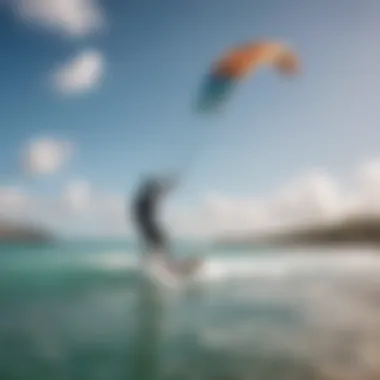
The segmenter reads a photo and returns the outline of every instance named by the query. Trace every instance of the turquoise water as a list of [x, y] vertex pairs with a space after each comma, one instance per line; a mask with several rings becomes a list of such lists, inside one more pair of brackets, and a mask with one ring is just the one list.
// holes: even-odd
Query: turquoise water
[[[0, 246], [0, 379], [108, 379], [245, 379], [249, 378], [284, 379], [292, 371], [309, 379], [315, 367], [320, 367], [317, 340], [310, 344], [310, 333], [319, 336], [321, 346], [343, 325], [360, 300], [363, 311], [364, 294], [373, 294], [379, 286], [380, 261], [371, 252], [357, 251], [332, 252], [279, 250], [233, 251], [214, 252], [200, 249], [205, 257], [205, 265], [196, 284], [189, 288], [160, 292], [143, 282], [137, 263], [136, 246], [122, 242], [64, 242], [48, 246]], [[366, 315], [375, 315], [379, 303], [368, 297]], [[356, 318], [349, 326], [350, 331], [370, 326]], [[184, 247], [181, 252], [194, 252], [194, 247]]]

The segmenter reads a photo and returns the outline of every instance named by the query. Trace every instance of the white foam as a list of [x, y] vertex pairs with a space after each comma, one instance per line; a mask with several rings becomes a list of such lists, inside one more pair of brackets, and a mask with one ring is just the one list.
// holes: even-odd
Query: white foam
[[[316, 250], [305, 252], [292, 252], [283, 251], [275, 254], [271, 253], [267, 255], [238, 256], [220, 257], [213, 256], [205, 259], [204, 265], [200, 269], [198, 276], [202, 281], [212, 282], [232, 279], [256, 277], [281, 277], [299, 273], [300, 274], [327, 273], [337, 274], [360, 273], [369, 271], [374, 272], [380, 271], [380, 255], [374, 251], [368, 250], [352, 249], [337, 251]], [[139, 258], [136, 254], [125, 252], [109, 252], [102, 255], [97, 255], [91, 258], [91, 265], [98, 266], [107, 270], [138, 270], [139, 266]]]
[[93, 258], [91, 260], [92, 265], [99, 266], [102, 268], [110, 270], [131, 269], [137, 269], [139, 263], [138, 258], [135, 254], [126, 252], [108, 252], [101, 255], [97, 255]]
[[203, 270], [202, 277], [211, 281], [217, 281], [236, 278], [258, 277], [281, 277], [298, 273], [303, 274], [321, 273], [350, 274], [368, 272], [376, 272], [380, 271], [380, 255], [373, 251], [355, 250], [341, 252], [331, 251], [333, 252], [320, 251], [304, 253], [296, 253], [290, 254], [285, 252], [280, 254], [264, 256], [242, 257], [214, 258], [208, 259], [205, 263]]

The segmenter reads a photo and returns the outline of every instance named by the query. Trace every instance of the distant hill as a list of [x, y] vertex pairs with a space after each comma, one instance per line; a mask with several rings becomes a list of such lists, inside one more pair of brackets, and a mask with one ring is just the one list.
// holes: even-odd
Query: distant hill
[[380, 217], [360, 216], [353, 216], [334, 224], [328, 225], [320, 225], [304, 228], [300, 228], [274, 233], [268, 233], [260, 235], [254, 234], [238, 237], [234, 237], [218, 239], [217, 244], [222, 245], [255, 245], [259, 244], [282, 245], [320, 245], [353, 244], [369, 244], [380, 245]]
[[2, 220], [4, 221], [0, 221], [0, 243], [17, 242], [21, 243], [24, 242], [35, 242], [40, 243], [53, 241], [53, 235], [47, 231], [42, 228], [34, 226], [28, 225], [23, 225]]

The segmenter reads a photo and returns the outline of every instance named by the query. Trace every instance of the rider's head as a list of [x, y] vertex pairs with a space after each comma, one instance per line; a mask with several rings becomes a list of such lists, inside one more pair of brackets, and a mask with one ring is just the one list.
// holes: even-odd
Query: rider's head
[[150, 177], [146, 177], [143, 183], [142, 187], [144, 192], [151, 193], [155, 193], [159, 191], [160, 187], [160, 183], [157, 179], [152, 176]]

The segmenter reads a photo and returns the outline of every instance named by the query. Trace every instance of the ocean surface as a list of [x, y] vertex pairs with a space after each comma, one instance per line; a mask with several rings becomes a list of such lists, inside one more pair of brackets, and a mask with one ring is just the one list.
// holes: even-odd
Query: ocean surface
[[214, 251], [206, 246], [185, 246], [178, 250], [180, 256], [196, 254], [204, 257], [205, 264], [196, 281], [180, 288], [170, 289], [155, 287], [147, 281], [139, 268], [136, 246], [122, 242], [64, 242], [43, 246], [0, 246], [0, 380], [48, 380], [193, 379], [380, 379], [380, 255], [375, 250], [354, 248], [336, 249], [286, 249], [226, 250]]

